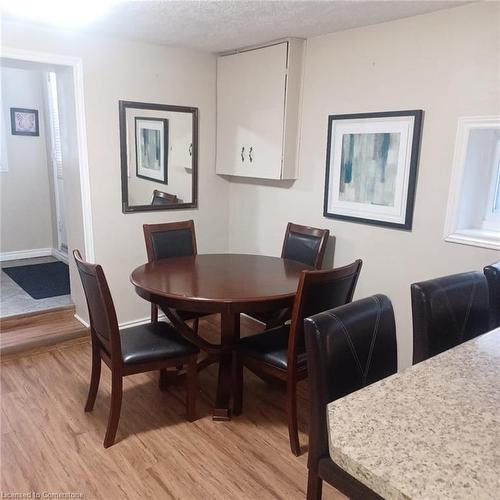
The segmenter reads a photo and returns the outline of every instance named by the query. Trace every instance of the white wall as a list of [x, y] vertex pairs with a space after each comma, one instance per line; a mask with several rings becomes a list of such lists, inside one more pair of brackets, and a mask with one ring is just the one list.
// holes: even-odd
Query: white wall
[[[356, 297], [379, 292], [389, 294], [395, 306], [399, 340], [400, 366], [410, 363], [412, 334], [409, 286], [412, 282], [450, 273], [479, 268], [500, 257], [493, 251], [443, 242], [443, 228], [458, 116], [498, 114], [500, 101], [498, 20], [500, 4], [483, 3], [310, 39], [307, 47], [301, 132], [300, 177], [296, 182], [227, 181], [214, 174], [215, 138], [215, 57], [208, 54], [94, 36], [80, 36], [9, 23], [3, 23], [3, 43], [8, 46], [81, 57], [83, 61], [86, 114], [96, 260], [105, 267], [121, 322], [148, 316], [148, 306], [135, 295], [128, 280], [130, 271], [146, 260], [141, 224], [194, 218], [200, 253], [227, 250], [279, 255], [285, 227], [288, 220], [330, 229], [337, 239], [335, 266], [343, 265], [359, 257], [365, 261]], [[328, 114], [413, 109], [425, 110], [413, 232], [406, 232], [326, 219], [322, 215], [327, 119]], [[121, 214], [118, 118], [119, 99], [200, 107], [199, 184], [199, 210]]]
[[[1, 229], [0, 252], [7, 252], [53, 248], [53, 218], [46, 145], [42, 77], [40, 72], [1, 67], [2, 109], [4, 122], [8, 161], [8, 172], [0, 172], [1, 206]], [[38, 110], [40, 135], [36, 136], [11, 135], [10, 109], [14, 107]]]
[[[149, 306], [136, 295], [129, 281], [130, 272], [146, 260], [142, 229], [142, 224], [191, 219], [195, 221], [199, 252], [227, 251], [228, 245], [227, 226], [228, 184], [214, 174], [215, 140], [215, 56], [195, 51], [157, 46], [92, 35], [80, 35], [4, 21], [2, 25], [2, 43], [9, 47], [80, 57], [83, 62], [84, 88], [90, 174], [95, 260], [103, 265], [113, 294], [120, 323], [147, 317], [149, 312]], [[119, 99], [199, 107], [199, 208], [195, 210], [180, 210], [149, 213], [121, 214], [118, 106]], [[77, 303], [77, 312], [83, 315], [85, 310], [83, 304]]]
[[[307, 43], [301, 133], [300, 172], [297, 182], [280, 183], [230, 182], [230, 250], [238, 252], [251, 252], [279, 255], [286, 223], [290, 221], [327, 228], [337, 237], [335, 267], [362, 257], [364, 265], [356, 294], [358, 298], [379, 292], [387, 294], [393, 301], [397, 319], [400, 366], [410, 365], [412, 336], [410, 294], [410, 283], [452, 273], [478, 269], [500, 257], [499, 252], [443, 242], [443, 230], [458, 117], [466, 115], [490, 115], [500, 113], [499, 30], [500, 3], [482, 3], [310, 39]], [[387, 111], [422, 108], [425, 112], [414, 217], [413, 232], [406, 232], [328, 219], [322, 216], [327, 126], [327, 115], [333, 114]]]

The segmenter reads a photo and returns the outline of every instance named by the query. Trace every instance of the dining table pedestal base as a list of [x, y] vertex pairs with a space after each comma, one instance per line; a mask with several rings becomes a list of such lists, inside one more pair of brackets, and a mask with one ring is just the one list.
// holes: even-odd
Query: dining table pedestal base
[[[240, 314], [282, 310], [292, 307], [301, 273], [312, 268], [300, 262], [283, 258], [258, 255], [238, 254], [200, 254], [191, 256], [165, 258], [139, 266], [131, 273], [131, 281], [138, 295], [146, 300], [159, 306], [181, 335], [207, 353], [209, 357], [198, 364], [198, 371], [215, 361], [219, 361], [218, 382], [213, 413], [213, 421], [226, 421], [231, 419], [234, 390], [238, 390], [233, 369], [233, 358], [240, 336]], [[221, 314], [221, 344], [212, 344], [187, 325], [177, 311], [201, 314]]]
[[223, 311], [221, 314], [221, 348], [222, 352], [220, 356], [219, 363], [218, 382], [216, 398], [213, 416], [213, 421], [226, 421], [231, 419], [231, 415], [230, 402], [233, 395], [233, 352], [236, 347], [240, 337], [240, 314]]
[[217, 422], [217, 421], [221, 422], [226, 421], [230, 421], [231, 419], [231, 411], [230, 409], [220, 408], [215, 408], [213, 412], [212, 420]]

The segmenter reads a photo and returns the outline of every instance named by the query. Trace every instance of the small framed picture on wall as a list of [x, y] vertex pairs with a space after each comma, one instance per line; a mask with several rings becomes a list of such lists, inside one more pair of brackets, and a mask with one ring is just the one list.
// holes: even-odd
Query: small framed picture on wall
[[337, 115], [329, 115], [328, 127], [324, 212], [324, 216], [353, 222], [389, 227], [411, 231], [416, 184], [422, 115], [422, 110], [406, 111]]
[[148, 117], [135, 117], [136, 160], [136, 173], [137, 177], [166, 184], [168, 183], [168, 119]]
[[34, 109], [16, 108], [10, 108], [11, 124], [11, 131], [12, 135], [35, 136], [39, 136], [39, 126], [38, 111]]

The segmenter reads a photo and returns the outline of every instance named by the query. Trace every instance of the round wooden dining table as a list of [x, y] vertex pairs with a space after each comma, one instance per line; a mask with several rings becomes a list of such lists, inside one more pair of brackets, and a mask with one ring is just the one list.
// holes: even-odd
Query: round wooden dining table
[[218, 384], [213, 416], [214, 420], [227, 420], [231, 418], [230, 402], [232, 395], [232, 353], [240, 337], [240, 314], [245, 313], [273, 311], [292, 306], [301, 272], [313, 268], [299, 262], [275, 257], [243, 254], [201, 254], [195, 256], [168, 258], [145, 264], [135, 269], [130, 278], [139, 296], [152, 303], [157, 304], [171, 321], [182, 329], [188, 325], [179, 325], [179, 317], [174, 314], [176, 310], [210, 314], [221, 314], [221, 321]]

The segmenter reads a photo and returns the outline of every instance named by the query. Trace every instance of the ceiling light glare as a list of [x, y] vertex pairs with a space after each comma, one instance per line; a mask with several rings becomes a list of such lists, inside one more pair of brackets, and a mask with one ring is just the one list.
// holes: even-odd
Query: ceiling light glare
[[1, 4], [2, 12], [7, 14], [14, 18], [21, 20], [66, 26], [75, 26], [87, 24], [97, 19], [102, 16], [114, 5], [122, 0], [3, 0]]

